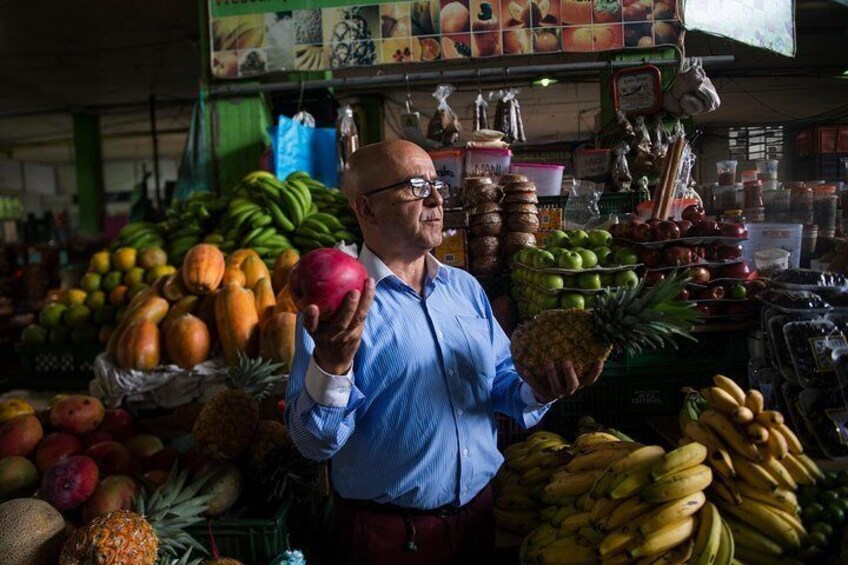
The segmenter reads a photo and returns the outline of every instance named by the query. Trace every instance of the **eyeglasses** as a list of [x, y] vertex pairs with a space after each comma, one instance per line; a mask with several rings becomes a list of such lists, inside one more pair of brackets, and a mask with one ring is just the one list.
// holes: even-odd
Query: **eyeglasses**
[[421, 199], [427, 198], [431, 195], [433, 188], [437, 191], [444, 197], [447, 193], [449, 189], [449, 185], [443, 181], [437, 180], [429, 180], [421, 178], [411, 178], [400, 182], [365, 193], [365, 196], [369, 196], [395, 188], [400, 187], [405, 185], [409, 187], [416, 198]]

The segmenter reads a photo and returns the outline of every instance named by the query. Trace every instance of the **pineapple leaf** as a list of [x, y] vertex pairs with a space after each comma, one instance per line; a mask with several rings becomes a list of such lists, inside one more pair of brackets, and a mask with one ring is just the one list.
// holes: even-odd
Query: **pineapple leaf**
[[242, 352], [238, 352], [238, 360], [236, 366], [229, 369], [227, 376], [227, 384], [232, 389], [243, 390], [249, 395], [261, 401], [268, 397], [275, 386], [280, 380], [283, 364], [263, 359], [261, 355], [254, 358], [250, 358]]

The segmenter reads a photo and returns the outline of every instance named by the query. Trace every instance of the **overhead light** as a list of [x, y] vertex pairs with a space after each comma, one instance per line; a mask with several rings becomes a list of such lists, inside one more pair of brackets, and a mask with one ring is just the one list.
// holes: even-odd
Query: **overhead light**
[[532, 85], [546, 87], [550, 85], [558, 82], [558, 80], [553, 78], [543, 77], [532, 82]]

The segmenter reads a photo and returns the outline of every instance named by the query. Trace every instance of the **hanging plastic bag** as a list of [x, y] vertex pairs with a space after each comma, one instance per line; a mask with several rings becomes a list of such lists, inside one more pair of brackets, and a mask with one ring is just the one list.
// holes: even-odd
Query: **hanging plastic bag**
[[210, 146], [209, 134], [203, 117], [206, 110], [206, 101], [205, 96], [201, 90], [200, 98], [192, 110], [191, 123], [179, 167], [178, 178], [173, 198], [179, 200], [185, 200], [191, 193], [209, 191], [211, 185], [211, 171], [208, 150]]
[[520, 108], [517, 98], [518, 89], [508, 89], [498, 92], [494, 96], [498, 99], [495, 116], [494, 129], [504, 133], [504, 140], [508, 143], [521, 142], [526, 140]]
[[354, 117], [354, 113], [352, 108], [348, 103], [338, 109], [338, 117], [336, 123], [336, 136], [338, 151], [338, 170], [340, 175], [347, 169], [350, 157], [360, 146], [359, 133]]
[[584, 180], [577, 180], [570, 192], [563, 211], [563, 223], [564, 229], [585, 229], [594, 227], [602, 222], [601, 216], [598, 204], [604, 188], [603, 183], [596, 183]]
[[304, 126], [300, 122], [285, 116], [280, 116], [276, 127], [272, 134], [274, 141], [276, 177], [283, 179], [293, 172], [304, 171], [328, 186], [337, 186], [338, 182], [336, 137], [335, 128], [317, 128]]
[[487, 111], [488, 103], [483, 97], [482, 93], [479, 93], [474, 103], [474, 131], [483, 130], [488, 129], [488, 122]]
[[445, 146], [451, 146], [457, 143], [459, 139], [461, 127], [457, 115], [447, 103], [447, 99], [454, 92], [455, 87], [451, 85], [439, 85], [433, 95], [438, 102], [437, 109], [428, 126], [427, 137], [438, 142]]
[[621, 143], [613, 150], [614, 158], [612, 172], [612, 184], [616, 192], [631, 192], [632, 177], [626, 157], [630, 150], [629, 146], [625, 143]]

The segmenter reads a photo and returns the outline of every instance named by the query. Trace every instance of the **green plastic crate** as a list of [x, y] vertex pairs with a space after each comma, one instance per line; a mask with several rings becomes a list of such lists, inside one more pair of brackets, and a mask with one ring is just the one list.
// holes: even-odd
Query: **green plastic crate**
[[212, 554], [213, 541], [220, 555], [239, 560], [246, 564], [267, 564], [288, 548], [288, 536], [287, 519], [291, 504], [287, 501], [282, 504], [273, 516], [266, 518], [232, 519], [211, 520], [210, 522], [187, 528], [187, 532], [200, 542]]

